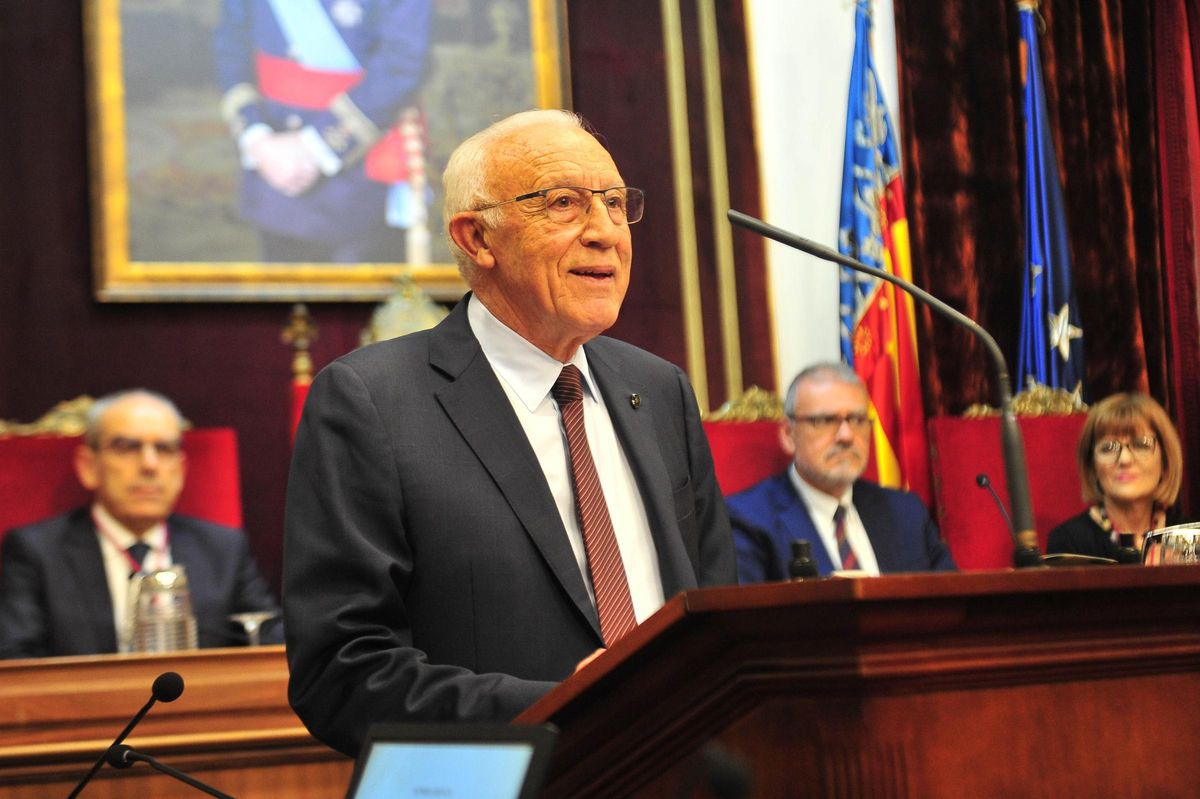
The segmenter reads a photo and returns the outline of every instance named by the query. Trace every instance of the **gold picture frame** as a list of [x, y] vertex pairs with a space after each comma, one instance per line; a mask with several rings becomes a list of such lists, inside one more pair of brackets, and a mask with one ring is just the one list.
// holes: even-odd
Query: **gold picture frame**
[[[376, 301], [391, 295], [399, 278], [407, 277], [436, 299], [455, 299], [465, 290], [441, 235], [440, 173], [447, 155], [459, 141], [498, 118], [529, 107], [568, 106], [563, 0], [431, 0], [427, 65], [418, 95], [424, 125], [428, 233], [418, 246], [406, 231], [399, 251], [426, 254], [396, 262], [265, 261], [259, 232], [239, 212], [237, 187], [244, 168], [226, 116], [222, 118], [222, 92], [219, 86], [212, 38], [225, 7], [236, 0], [85, 0], [85, 25], [89, 96], [94, 290], [97, 300], [114, 302], [203, 301]], [[372, 9], [388, 3], [371, 0], [338, 0], [327, 4], [333, 18], [373, 19]], [[241, 8], [267, 7], [267, 0], [240, 0]], [[438, 20], [448, 14], [462, 19]]]

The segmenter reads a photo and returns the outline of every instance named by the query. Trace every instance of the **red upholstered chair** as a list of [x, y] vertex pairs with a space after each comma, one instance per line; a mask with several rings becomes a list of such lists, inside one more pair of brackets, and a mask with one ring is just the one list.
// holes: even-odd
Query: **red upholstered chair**
[[[0, 436], [0, 536], [12, 528], [39, 521], [86, 504], [89, 494], [77, 481], [73, 468], [73, 452], [82, 439], [78, 436], [36, 436]], [[179, 513], [234, 527], [242, 527], [242, 514], [236, 433], [230, 428], [188, 430], [183, 437], [188, 466], [187, 477], [177, 507]]]
[[[960, 569], [1004, 568], [1012, 565], [1013, 540], [1005, 522], [989, 493], [975, 483], [978, 474], [985, 473], [1008, 508], [1009, 498], [1000, 445], [999, 421], [997, 417], [967, 419], [940, 417], [928, 422], [934, 495], [939, 527]], [[1087, 414], [1073, 414], [1020, 417], [1019, 424], [1024, 438], [1035, 523], [1043, 553], [1049, 529], [1084, 509], [1075, 457], [1076, 443]]]
[[742, 490], [767, 477], [783, 471], [789, 462], [789, 457], [780, 446], [778, 438], [778, 424], [782, 416], [782, 404], [774, 394], [752, 386], [733, 403], [728, 403], [704, 421], [703, 425], [712, 451], [716, 476], [723, 494], [727, 496]]
[[745, 489], [764, 478], [783, 471], [789, 462], [789, 458], [778, 443], [778, 421], [705, 421], [704, 426], [712, 452], [717, 480], [723, 494], [727, 496]]

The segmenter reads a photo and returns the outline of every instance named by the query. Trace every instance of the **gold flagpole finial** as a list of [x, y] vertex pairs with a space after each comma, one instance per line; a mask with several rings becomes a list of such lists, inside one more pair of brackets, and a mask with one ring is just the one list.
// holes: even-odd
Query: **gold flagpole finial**
[[1016, 4], [1019, 11], [1031, 11], [1036, 21], [1038, 33], [1043, 35], [1046, 31], [1046, 25], [1044, 16], [1040, 13], [1040, 0], [1017, 0]]

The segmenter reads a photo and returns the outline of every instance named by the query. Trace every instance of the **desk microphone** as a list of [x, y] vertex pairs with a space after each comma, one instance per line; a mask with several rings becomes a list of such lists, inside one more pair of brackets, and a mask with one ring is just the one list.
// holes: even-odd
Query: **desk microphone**
[[946, 303], [902, 278], [844, 255], [836, 251], [730, 208], [726, 214], [731, 222], [773, 240], [821, 259], [842, 265], [859, 272], [893, 284], [935, 312], [972, 332], [983, 344], [992, 361], [997, 386], [1002, 450], [1012, 510], [1011, 529], [1015, 545], [1013, 559], [1016, 567], [1044, 566], [1039, 550], [1032, 509], [1023, 440], [1011, 403], [1011, 384], [1003, 354], [993, 337], [976, 322]]
[[112, 767], [119, 769], [128, 769], [137, 761], [142, 761], [147, 763], [153, 768], [164, 774], [170, 776], [218, 799], [234, 799], [234, 798], [172, 767], [162, 763], [152, 756], [139, 752], [124, 744], [115, 744], [105, 753], [105, 758]]
[[[119, 745], [148, 712], [155, 702], [160, 701], [167, 703], [174, 701], [181, 695], [184, 689], [184, 683], [182, 678], [177, 672], [164, 672], [155, 679], [152, 685], [152, 696], [130, 721], [113, 742], [112, 747]], [[100, 756], [89, 771], [68, 796], [67, 799], [74, 799], [104, 764], [108, 751], [107, 749]]]
[[988, 476], [986, 473], [978, 473], [975, 479], [976, 484], [990, 493], [1001, 515], [1004, 517], [1006, 525], [1011, 529], [1012, 527], [1012, 520], [1006, 508], [992, 485]]

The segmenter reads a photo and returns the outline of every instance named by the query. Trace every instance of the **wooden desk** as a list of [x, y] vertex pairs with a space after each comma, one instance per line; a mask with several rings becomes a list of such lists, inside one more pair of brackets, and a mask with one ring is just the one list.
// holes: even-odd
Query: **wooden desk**
[[[66, 796], [137, 710], [149, 699], [152, 681], [164, 671], [177, 671], [185, 680], [184, 694], [172, 703], [156, 703], [126, 743], [237, 798], [276, 797], [315, 799], [344, 796], [353, 762], [312, 739], [286, 700], [287, 669], [282, 646], [268, 647], [206, 650], [166, 655], [117, 655], [0, 662], [0, 795], [17, 799]], [[132, 769], [117, 771], [106, 765], [82, 793], [81, 799], [151, 795], [155, 797], [193, 799], [202, 793], [138, 763]]]
[[755, 799], [792, 799], [798, 796], [857, 797], [1192, 797], [1200, 784], [1200, 760], [1194, 754], [1200, 726], [1194, 703], [1200, 692], [1200, 566], [1149, 568], [1114, 566], [957, 574], [908, 575], [697, 590], [681, 594], [583, 670], [567, 679], [519, 717], [518, 722], [554, 722], [561, 730], [544, 797], [691, 797], [684, 789], [702, 768], [696, 751], [712, 739], [744, 761], [755, 774]]

